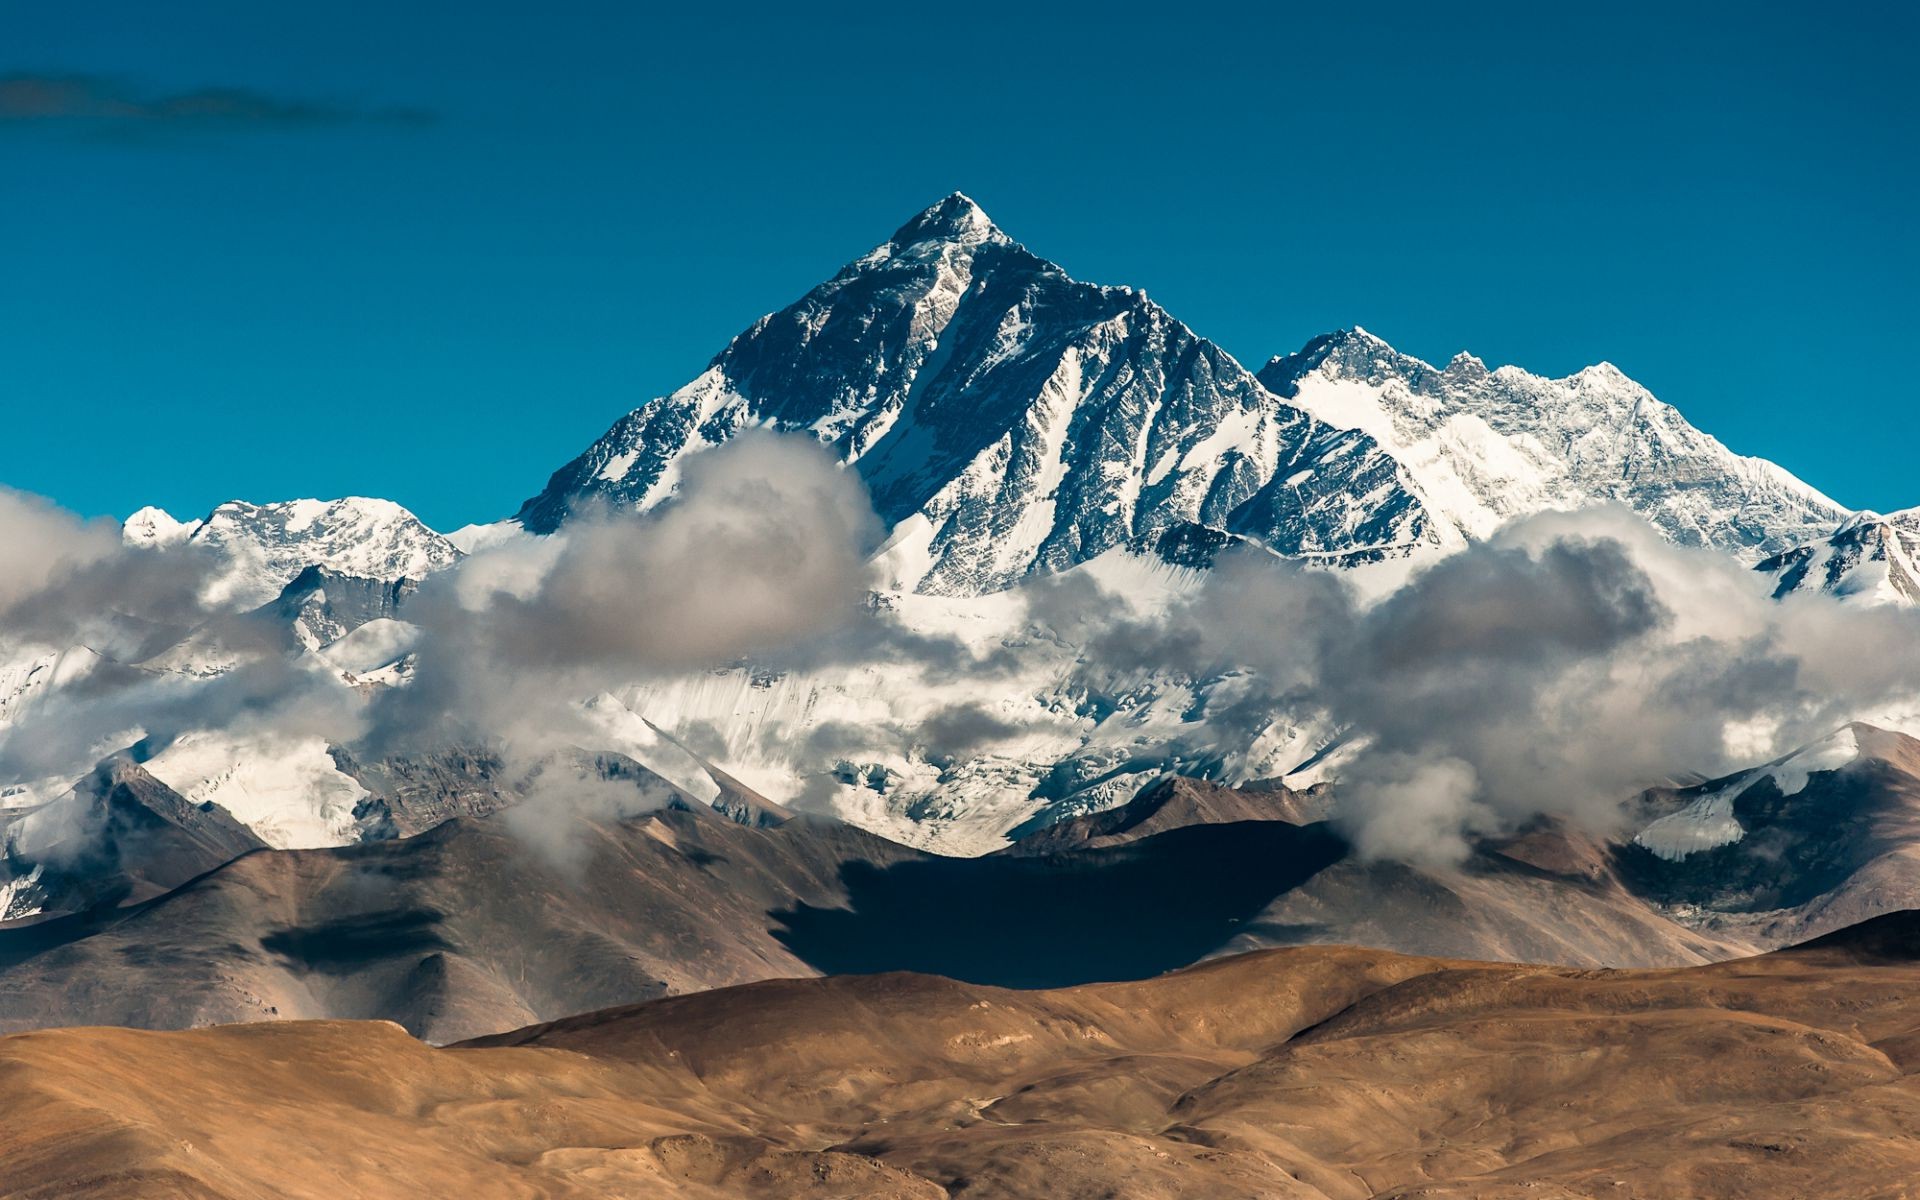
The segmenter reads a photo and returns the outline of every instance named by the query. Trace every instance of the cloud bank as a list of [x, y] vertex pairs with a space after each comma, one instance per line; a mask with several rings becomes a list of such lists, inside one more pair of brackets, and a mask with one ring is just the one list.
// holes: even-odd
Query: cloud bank
[[1232, 698], [1208, 712], [1215, 733], [1248, 742], [1277, 719], [1320, 720], [1364, 748], [1337, 779], [1338, 818], [1362, 854], [1431, 862], [1458, 861], [1474, 835], [1509, 830], [1541, 814], [1615, 832], [1636, 793], [1685, 773], [1728, 773], [1817, 739], [1844, 722], [1897, 707], [1920, 695], [1920, 611], [1848, 606], [1820, 594], [1772, 600], [1765, 579], [1718, 552], [1674, 547], [1628, 510], [1603, 509], [1519, 519], [1488, 540], [1427, 566], [1379, 602], [1365, 603], [1344, 578], [1247, 551], [1223, 559], [1194, 595], [1155, 621], [1105, 618], [1125, 606], [1073, 577], [1035, 586], [1033, 617], [1088, 646], [1086, 669], [1097, 677], [1159, 668], [1199, 679], [1239, 676]]
[[[580, 703], [605, 691], [720, 668], [833, 673], [880, 664], [910, 666], [935, 699], [924, 718], [781, 729], [810, 800], [881, 742], [942, 771], [1025, 733], [1008, 715], [1033, 696], [983, 703], [1036, 643], [1069, 657], [1070, 692], [1108, 706], [1150, 681], [1190, 688], [1204, 716], [1163, 761], [1217, 765], [1281, 727], [1335, 730], [1352, 750], [1336, 778], [1337, 819], [1362, 855], [1428, 862], [1459, 861], [1475, 837], [1513, 829], [1542, 814], [1613, 833], [1637, 792], [1678, 776], [1741, 769], [1920, 697], [1920, 610], [1850, 606], [1816, 593], [1772, 600], [1765, 579], [1719, 553], [1673, 546], [1624, 508], [1531, 517], [1417, 571], [1384, 598], [1364, 599], [1348, 577], [1247, 551], [1230, 554], [1164, 611], [1144, 615], [1082, 570], [1030, 581], [1014, 595], [1015, 628], [987, 651], [910, 628], [876, 597], [871, 557], [883, 534], [861, 482], [809, 438], [753, 432], [688, 460], [677, 496], [650, 512], [583, 512], [559, 534], [498, 544], [427, 580], [405, 604], [413, 657], [409, 684], [361, 694], [319, 660], [266, 654], [209, 679], [155, 666], [139, 656], [196, 628], [244, 638], [245, 620], [206, 605], [215, 566], [194, 546], [127, 548], [111, 524], [84, 522], [31, 497], [0, 491], [0, 639], [9, 651], [88, 644], [109, 661], [49, 695], [0, 734], [0, 775], [22, 780], [85, 772], [95, 758], [144, 736], [154, 746], [194, 729], [322, 738], [367, 759], [486, 744], [534, 796], [568, 811], [618, 812], [661, 799], [578, 770], [547, 770], [558, 756], [594, 750], [604, 731]], [[515, 821], [546, 824], [539, 802]], [[691, 746], [708, 744], [697, 728], [677, 732]]]

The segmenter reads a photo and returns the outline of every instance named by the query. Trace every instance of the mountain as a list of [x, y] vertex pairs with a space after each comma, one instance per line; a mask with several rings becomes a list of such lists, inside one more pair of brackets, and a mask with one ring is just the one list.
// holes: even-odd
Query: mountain
[[1322, 799], [1268, 786], [1239, 793], [1192, 780], [1150, 787], [1126, 809], [1041, 831], [1000, 853], [970, 859], [933, 856], [820, 817], [740, 819], [669, 788], [634, 763], [600, 758], [582, 764], [649, 810], [630, 817], [591, 816], [515, 796], [495, 763], [449, 759], [381, 777], [343, 762], [396, 812], [446, 804], [410, 836], [333, 848], [254, 852], [200, 874], [147, 904], [0, 928], [0, 1029], [77, 1022], [163, 1027], [276, 1018], [384, 1018], [437, 1041], [472, 1036], [597, 1006], [778, 976], [917, 970], [1000, 986], [1053, 986], [1153, 976], [1219, 954], [1271, 945], [1354, 942], [1483, 958], [1542, 958], [1585, 965], [1687, 965], [1747, 952], [1754, 942], [1692, 929], [1661, 914], [1621, 885], [1586, 841], [1553, 830], [1485, 845], [1462, 869], [1428, 870], [1357, 860], [1332, 826], [1312, 820]]
[[1237, 533], [1288, 555], [1332, 559], [1398, 554], [1433, 540], [1428, 517], [1403, 485], [1396, 465], [1367, 435], [1328, 426], [1269, 393], [1238, 363], [1134, 289], [1082, 283], [1006, 237], [970, 199], [955, 193], [912, 219], [885, 242], [794, 303], [739, 334], [691, 383], [628, 414], [522, 507], [517, 519], [533, 532], [551, 532], [580, 507], [600, 503], [647, 508], [671, 494], [683, 456], [757, 425], [811, 433], [859, 472], [892, 536], [889, 555], [900, 587], [937, 594], [972, 595], [1002, 588], [1029, 574], [1068, 567], [1120, 546], [1149, 548], [1194, 526]]
[[194, 804], [129, 759], [115, 759], [101, 765], [67, 794], [0, 831], [0, 921], [49, 912], [107, 909], [149, 900], [263, 846], [261, 840], [217, 804]]
[[[409, 580], [366, 579], [310, 565], [267, 603], [249, 611], [219, 611], [151, 656], [124, 663], [83, 648], [26, 659], [10, 670], [0, 667], [0, 721], [15, 719], [63, 689], [118, 680], [182, 689], [246, 665], [283, 657], [297, 677], [333, 675], [342, 691], [404, 681], [413, 629], [394, 618], [413, 585]], [[268, 845], [284, 848], [335, 845], [358, 838], [363, 830], [355, 811], [367, 798], [367, 789], [337, 768], [326, 740], [314, 733], [243, 723], [230, 729], [188, 729], [153, 743], [129, 730], [128, 741], [138, 738], [143, 769], [197, 805], [218, 805]], [[21, 787], [22, 805], [66, 787], [58, 777]], [[0, 798], [0, 826], [6, 825], [7, 805]]]
[[417, 580], [458, 560], [462, 552], [403, 507], [388, 500], [352, 497], [331, 501], [305, 499], [258, 505], [236, 500], [221, 505], [200, 522], [180, 523], [156, 508], [142, 509], [123, 525], [123, 537], [133, 545], [191, 544], [212, 550], [221, 566], [208, 599], [224, 608], [249, 609], [270, 602], [305, 569], [318, 566], [340, 575], [387, 581]]
[[457, 1046], [433, 1048], [382, 1022], [297, 1022], [152, 1033], [90, 1027], [0, 1037], [10, 1116], [0, 1131], [0, 1195], [108, 1198], [156, 1195], [203, 1197], [642, 1196], [687, 1200], [898, 1200], [1067, 1198], [1359, 1200], [1363, 1197], [1687, 1196], [1707, 1200], [1906, 1196], [1920, 1171], [1920, 1015], [1920, 916], [1902, 912], [1792, 951], [1684, 970], [1605, 972], [1407, 956], [1319, 946], [1240, 955], [1138, 982], [1023, 992], [912, 974], [773, 981], [588, 1013]]
[[[1463, 356], [1437, 370], [1358, 330], [1326, 335], [1255, 377], [1136, 291], [1079, 282], [1009, 238], [972, 202], [957, 194], [928, 209], [821, 286], [740, 334], [689, 385], [631, 411], [520, 509], [519, 522], [544, 534], [593, 504], [650, 507], [673, 493], [683, 457], [754, 425], [816, 435], [865, 479], [891, 535], [879, 554], [884, 606], [914, 633], [942, 637], [963, 629], [981, 653], [1020, 668], [998, 692], [930, 680], [900, 664], [763, 679], [749, 672], [619, 690], [619, 701], [667, 734], [720, 743], [714, 762], [776, 800], [812, 795], [881, 834], [943, 851], [986, 852], [1015, 830], [1112, 806], [1163, 773], [1205, 773], [1230, 784], [1288, 773], [1320, 747], [1329, 730], [1283, 730], [1260, 747], [1231, 743], [1210, 730], [1211, 693], [1222, 682], [1154, 676], [1102, 696], [1073, 679], [1075, 648], [1044, 645], [995, 606], [994, 593], [1036, 572], [1099, 571], [1129, 597], [1181, 593], [1222, 547], [1248, 543], [1312, 561], [1356, 566], [1386, 557], [1430, 559], [1487, 534], [1504, 518], [1605, 501], [1628, 505], [1680, 542], [1712, 546], [1752, 559], [1829, 533], [1848, 511], [1768, 462], [1737, 456], [1609, 365], [1556, 381]], [[887, 731], [940, 710], [985, 705], [1032, 736], [935, 763]], [[823, 724], [868, 731], [831, 762], [801, 761], [797, 752]], [[1171, 579], [1120, 561], [1131, 551], [1182, 569]]]
[[176, 545], [186, 541], [205, 523], [199, 520], [183, 522], [156, 506], [146, 506], [131, 514], [122, 525], [122, 538], [130, 545], [152, 548]]
[[89, 647], [77, 646], [61, 650], [54, 650], [31, 647], [11, 661], [0, 663], [0, 727], [12, 724], [32, 708], [38, 699], [59, 688], [71, 685], [87, 677], [106, 662], [103, 656]]
[[365, 578], [344, 573], [316, 563], [305, 568], [257, 615], [286, 630], [292, 639], [289, 649], [321, 650], [374, 621], [395, 619], [403, 600], [417, 586], [417, 576]]
[[[650, 508], [674, 491], [684, 456], [761, 425], [819, 437], [866, 482], [890, 533], [878, 556], [882, 588], [874, 603], [916, 636], [963, 641], [1002, 671], [1002, 680], [939, 678], [904, 661], [772, 675], [749, 669], [635, 683], [604, 699], [620, 726], [601, 747], [636, 757], [712, 799], [720, 774], [777, 803], [810, 800], [886, 836], [943, 851], [990, 852], [1016, 831], [1113, 806], [1164, 774], [1204, 774], [1231, 785], [1287, 774], [1323, 747], [1332, 730], [1270, 729], [1254, 744], [1214, 728], [1215, 695], [1232, 704], [1231, 672], [1195, 681], [1162, 674], [1092, 685], [1077, 670], [1080, 649], [1031, 630], [1000, 590], [1034, 574], [1081, 570], [1143, 611], [1180, 600], [1221, 547], [1250, 543], [1309, 561], [1347, 565], [1440, 556], [1510, 516], [1609, 499], [1633, 507], [1676, 538], [1756, 557], [1825, 536], [1847, 513], [1773, 465], [1735, 455], [1607, 365], [1554, 381], [1462, 356], [1437, 370], [1358, 330], [1328, 335], [1253, 375], [1136, 290], [1080, 282], [1015, 242], [958, 193], [927, 209], [819, 287], [740, 334], [692, 382], [629, 413], [522, 506], [517, 520], [436, 535], [396, 506], [361, 500], [223, 506], [202, 523], [181, 524], [152, 509], [128, 521], [129, 540], [213, 545], [230, 560], [226, 589], [264, 607], [304, 569], [381, 581], [410, 580], [500, 539], [558, 530], [573, 512], [604, 504]], [[334, 586], [281, 600], [315, 611], [282, 615], [357, 687], [406, 683], [411, 630], [387, 614], [340, 638]], [[946, 755], [916, 744], [921, 724], [954, 711], [983, 711], [1019, 733]], [[290, 844], [322, 844], [352, 834], [340, 817], [355, 786], [332, 779], [328, 815], [271, 836]], [[306, 767], [241, 767], [254, 777], [319, 778], [327, 748], [302, 743], [291, 750]], [[234, 661], [191, 644], [151, 665], [204, 674]], [[195, 761], [188, 791], [218, 775]], [[705, 761], [680, 762], [697, 743]]]
[[831, 906], [845, 896], [838, 873], [849, 861], [881, 865], [914, 853], [845, 826], [807, 822], [793, 830], [748, 828], [697, 805], [682, 803], [625, 821], [591, 821], [555, 813], [517, 825], [505, 815], [449, 820], [418, 836], [331, 849], [251, 854], [182, 885], [162, 900], [108, 915], [83, 913], [0, 930], [0, 1027], [15, 1029], [84, 1022], [175, 1028], [217, 1022], [349, 1017], [393, 1020], [435, 1041], [473, 1036], [593, 1006], [811, 971], [776, 938], [768, 913], [805, 900]]
[[[538, 792], [485, 756], [338, 766], [368, 790], [358, 816], [410, 835], [335, 848], [266, 851], [215, 804], [195, 805], [128, 763], [84, 794], [111, 797], [164, 837], [109, 837], [110, 869], [28, 878], [21, 891], [48, 915], [0, 929], [0, 1029], [79, 1021], [165, 1027], [275, 1017], [380, 1017], [442, 1041], [600, 1005], [776, 976], [915, 970], [998, 986], [1049, 987], [1156, 975], [1210, 957], [1276, 945], [1362, 944], [1409, 954], [1591, 966], [1685, 966], [1789, 944], [1920, 901], [1920, 741], [1858, 724], [1793, 754], [1722, 780], [1646, 794], [1634, 836], [1611, 840], [1549, 821], [1475, 842], [1465, 863], [1443, 868], [1359, 858], [1324, 820], [1327, 792], [1164, 779], [1117, 808], [1042, 827], [1000, 852], [970, 859], [926, 854], [835, 822], [752, 808], [744, 790], [717, 804], [615, 754], [550, 764], [628, 791], [637, 816], [587, 815], [539, 802]], [[36, 862], [15, 854], [13, 878], [24, 879]]]
[[1763, 766], [1689, 788], [1649, 793], [1642, 811], [1652, 818], [1618, 854], [1620, 874], [1634, 892], [1701, 933], [1777, 945], [1824, 933], [1894, 909], [1920, 905], [1920, 740], [1857, 722], [1812, 745]]
[[416, 588], [411, 578], [363, 578], [314, 565], [305, 567], [268, 602], [250, 610], [218, 612], [165, 649], [134, 664], [148, 670], [207, 677], [220, 674], [270, 654], [292, 655], [324, 651], [369, 623], [395, 620], [404, 599]]
[[691, 383], [628, 414], [519, 510], [521, 525], [549, 533], [583, 505], [653, 506], [674, 490], [682, 456], [756, 425], [812, 433], [861, 473], [892, 536], [885, 559], [898, 586], [935, 594], [976, 595], [1125, 546], [1200, 564], [1222, 542], [1249, 540], [1291, 557], [1350, 563], [1483, 537], [1507, 517], [1613, 501], [1639, 512], [1674, 540], [1759, 558], [1825, 536], [1850, 513], [1775, 464], [1735, 454], [1607, 363], [1555, 380], [1461, 355], [1437, 369], [1358, 329], [1320, 336], [1253, 375], [1135, 290], [1081, 283], [1011, 239], [958, 193], [927, 210], [820, 287], [741, 334]]
[[[10, 644], [0, 629], [0, 731], [15, 724], [60, 691], [127, 683], [174, 686], [220, 676], [243, 664], [287, 657], [297, 671], [333, 672], [346, 684], [364, 686], [402, 682], [414, 631], [394, 617], [418, 580], [459, 560], [461, 552], [396, 503], [348, 497], [338, 501], [301, 500], [262, 505], [234, 501], [220, 506], [202, 521], [178, 522], [157, 508], [142, 509], [123, 523], [123, 541], [135, 548], [195, 547], [213, 560], [201, 597], [208, 610], [196, 626], [164, 627], [124, 617], [125, 634], [89, 645]], [[354, 834], [351, 808], [365, 792], [332, 768], [322, 739], [268, 728], [246, 737], [192, 729], [170, 745], [154, 747], [149, 767], [198, 803], [215, 799], [274, 845], [334, 845]], [[48, 779], [10, 780], [0, 796], [0, 827], [13, 810], [58, 794], [92, 767], [89, 758]], [[143, 732], [128, 730], [129, 743]]]
[[1856, 513], [1829, 536], [1770, 555], [1755, 567], [1775, 580], [1775, 598], [1797, 593], [1823, 592], [1859, 603], [1920, 604], [1920, 509], [1910, 509], [1883, 516], [1869, 512]]
[[[1136, 290], [1080, 282], [1012, 240], [958, 193], [927, 209], [819, 287], [737, 336], [694, 381], [629, 413], [508, 521], [439, 536], [394, 504], [360, 499], [224, 505], [192, 524], [147, 509], [126, 523], [129, 542], [209, 546], [226, 564], [217, 592], [252, 620], [215, 622], [126, 667], [208, 677], [258, 653], [311, 654], [355, 689], [407, 684], [414, 633], [397, 612], [408, 583], [501, 539], [555, 531], [576, 511], [602, 504], [649, 508], [673, 492], [685, 455], [763, 425], [816, 435], [862, 476], [889, 528], [874, 605], [915, 636], [963, 642], [1000, 677], [944, 674], [905, 660], [771, 674], [750, 668], [636, 682], [593, 701], [610, 720], [604, 744], [712, 803], [731, 779], [758, 804], [810, 802], [893, 839], [945, 852], [985, 853], [1042, 824], [1111, 808], [1165, 774], [1205, 775], [1227, 785], [1289, 775], [1335, 735], [1311, 722], [1249, 734], [1214, 715], [1235, 696], [1231, 665], [1209, 678], [1086, 679], [1080, 648], [1034, 626], [1001, 590], [1036, 573], [1082, 572], [1147, 616], [1189, 594], [1217, 550], [1241, 543], [1342, 566], [1440, 556], [1514, 515], [1607, 500], [1631, 506], [1676, 538], [1755, 558], [1813, 545], [1849, 514], [1773, 465], [1733, 454], [1608, 365], [1554, 381], [1464, 356], [1435, 369], [1358, 330], [1325, 335], [1253, 375]], [[426, 785], [390, 812], [376, 787], [335, 769], [340, 748], [304, 738], [242, 745], [204, 737], [171, 749], [151, 767], [190, 797], [218, 800], [277, 846], [327, 846], [377, 831], [407, 834], [469, 806]], [[0, 715], [31, 707], [35, 690], [99, 666], [84, 654], [39, 647], [0, 668]], [[984, 713], [1007, 733], [947, 754], [920, 744], [920, 729], [951, 712]], [[1780, 559], [1780, 579], [1872, 574], [1879, 560], [1836, 543], [1804, 571]], [[1883, 540], [1891, 587], [1899, 539]]]
[[[54, 647], [31, 640], [16, 644], [0, 629], [0, 729], [14, 723], [49, 693], [86, 681], [101, 682], [103, 673], [205, 677], [224, 673], [239, 663], [294, 649], [319, 650], [372, 621], [390, 619], [413, 583], [459, 560], [461, 552], [399, 505], [383, 500], [348, 498], [335, 501], [299, 500], [263, 505], [229, 501], [200, 521], [179, 522], [158, 508], [144, 508], [124, 521], [121, 537], [128, 546], [155, 549], [188, 545], [204, 549], [214, 564], [201, 596], [210, 613], [194, 627], [162, 627], [124, 616], [111, 643]], [[69, 779], [84, 773], [92, 764], [77, 763]], [[364, 674], [386, 664], [367, 664], [355, 657]]]
[[1607, 362], [1559, 380], [1536, 376], [1511, 365], [1494, 368], [1464, 352], [1440, 369], [1402, 353], [1362, 329], [1317, 336], [1297, 353], [1271, 359], [1258, 376], [1274, 392], [1332, 426], [1363, 432], [1400, 464], [1424, 511], [1458, 538], [1482, 538], [1504, 519], [1525, 514], [1611, 502], [1625, 504], [1679, 544], [1709, 546], [1756, 559], [1824, 536], [1850, 513], [1772, 462], [1735, 454]]
[[1004, 853], [1027, 856], [1121, 846], [1164, 832], [1189, 826], [1277, 820], [1303, 825], [1328, 817], [1331, 799], [1324, 784], [1300, 793], [1272, 780], [1235, 788], [1199, 779], [1170, 776], [1139, 790], [1132, 798], [1116, 807], [1042, 824], [1029, 831], [1015, 830], [1016, 840]]

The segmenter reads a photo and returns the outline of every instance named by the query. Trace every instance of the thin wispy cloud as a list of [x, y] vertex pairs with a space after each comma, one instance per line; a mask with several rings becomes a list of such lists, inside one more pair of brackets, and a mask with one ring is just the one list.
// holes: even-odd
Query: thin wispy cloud
[[414, 107], [366, 107], [277, 96], [242, 87], [212, 86], [172, 92], [149, 92], [115, 77], [86, 74], [14, 73], [0, 76], [0, 126], [67, 123], [133, 128], [165, 126], [272, 127], [277, 128], [354, 123], [421, 124], [435, 119], [432, 111]]

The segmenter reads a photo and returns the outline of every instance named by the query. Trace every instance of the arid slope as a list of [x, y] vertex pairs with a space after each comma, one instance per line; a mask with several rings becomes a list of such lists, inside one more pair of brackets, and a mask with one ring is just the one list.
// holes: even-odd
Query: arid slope
[[1151, 980], [1026, 993], [907, 974], [766, 982], [591, 1014], [451, 1048], [431, 1049], [388, 1023], [271, 1023], [167, 1033], [75, 1028], [0, 1037], [0, 1072], [10, 1116], [0, 1127], [0, 1195], [106, 1197], [394, 1196], [981, 1197], [1768, 1197], [1912, 1195], [1920, 1160], [1920, 913], [1881, 918], [1799, 949], [1716, 965], [1659, 971], [1604, 971], [1422, 959], [1354, 948], [1300, 947], [1225, 958]]

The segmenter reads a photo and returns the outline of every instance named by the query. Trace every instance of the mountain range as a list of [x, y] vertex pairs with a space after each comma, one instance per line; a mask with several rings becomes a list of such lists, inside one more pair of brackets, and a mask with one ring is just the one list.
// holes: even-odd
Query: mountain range
[[[1830, 593], [1852, 600], [1908, 602], [1915, 596], [1911, 514], [1853, 514], [1771, 463], [1735, 454], [1606, 363], [1557, 380], [1461, 355], [1435, 368], [1358, 329], [1325, 334], [1251, 372], [1135, 289], [1082, 283], [1004, 234], [969, 198], [952, 194], [791, 305], [752, 324], [685, 386], [625, 415], [507, 520], [441, 535], [392, 502], [362, 498], [224, 504], [194, 522], [146, 508], [124, 524], [130, 547], [192, 547], [218, 565], [208, 592], [216, 614], [189, 630], [147, 628], [110, 645], [12, 644], [0, 669], [0, 723], [18, 724], [50, 695], [111, 679], [214, 680], [249, 662], [288, 660], [361, 696], [409, 686], [415, 634], [406, 614], [419, 583], [488, 548], [562, 531], [577, 514], [608, 506], [652, 509], [672, 495], [689, 456], [760, 427], [813, 435], [864, 482], [884, 526], [874, 603], [914, 636], [956, 638], [997, 663], [997, 677], [940, 676], [904, 660], [767, 673], [749, 666], [646, 681], [578, 700], [597, 732], [582, 753], [616, 757], [663, 792], [753, 822], [796, 802], [898, 842], [941, 853], [987, 854], [1050, 825], [1114, 809], [1167, 775], [1200, 776], [1228, 786], [1280, 779], [1297, 791], [1337, 774], [1346, 746], [1337, 728], [1268, 726], [1251, 735], [1217, 719], [1238, 697], [1233, 670], [1193, 679], [1154, 673], [1088, 681], [1080, 647], [1034, 632], [1012, 590], [1033, 579], [1085, 578], [1147, 612], [1181, 602], [1222, 548], [1244, 545], [1373, 580], [1376, 591], [1528, 514], [1607, 503], [1636, 513], [1672, 541], [1730, 553], [1773, 579], [1777, 594]], [[480, 745], [409, 756], [373, 754], [302, 731], [190, 730], [133, 745], [114, 771], [137, 770], [189, 806], [219, 810], [268, 847], [309, 850], [406, 837], [515, 804], [528, 790]], [[9, 781], [6, 883], [12, 915], [65, 912], [19, 839], [20, 821], [68, 796], [78, 805], [99, 764], [87, 759], [47, 778]], [[956, 752], [928, 745], [920, 730], [960, 713], [977, 729]]]
[[[1326, 818], [1327, 789], [1239, 788], [1175, 777], [1154, 784], [1117, 808], [1052, 824], [989, 856], [933, 856], [833, 820], [765, 811], [749, 822], [677, 792], [630, 818], [526, 810], [504, 797], [448, 815], [413, 835], [312, 850], [268, 850], [224, 813], [191, 805], [132, 763], [123, 763], [88, 786], [107, 831], [77, 868], [30, 879], [48, 912], [0, 926], [0, 1032], [74, 1022], [162, 1028], [292, 1018], [385, 1019], [441, 1043], [610, 1005], [772, 978], [911, 970], [993, 986], [1054, 987], [1151, 976], [1201, 960], [1279, 945], [1352, 944], [1478, 960], [1543, 961], [1582, 967], [1677, 967], [1782, 947], [1920, 902], [1920, 741], [1856, 725], [1792, 757], [1682, 789], [1652, 789], [1633, 804], [1635, 827], [1609, 837], [1550, 820], [1478, 841], [1464, 863], [1432, 868], [1363, 857]], [[571, 767], [645, 794], [657, 781], [634, 762], [603, 755]], [[486, 793], [493, 764], [445, 761], [434, 777]]]
[[[1006, 236], [969, 198], [952, 194], [790, 306], [754, 322], [684, 387], [629, 412], [521, 506], [511, 525], [550, 534], [585, 504], [654, 507], [674, 492], [685, 457], [752, 427], [802, 431], [821, 439], [865, 481], [887, 530], [894, 586], [935, 594], [978, 595], [1123, 548], [1150, 552], [1190, 537], [1240, 537], [1292, 558], [1355, 563], [1460, 544], [1517, 515], [1610, 502], [1631, 508], [1678, 542], [1723, 548], [1755, 561], [1824, 542], [1855, 516], [1775, 464], [1734, 453], [1607, 363], [1555, 380], [1461, 354], [1437, 369], [1356, 328], [1320, 336], [1253, 373], [1135, 289], [1083, 283]], [[355, 499], [228, 505], [194, 522], [146, 508], [126, 522], [129, 542], [199, 542], [228, 558], [236, 601], [257, 606], [309, 565], [376, 579], [419, 578], [450, 564], [485, 535], [477, 526], [443, 537], [391, 502]]]
[[[131, 545], [196, 545], [222, 564], [213, 592], [230, 611], [278, 614], [268, 648], [292, 643], [357, 686], [405, 684], [412, 644], [403, 599], [416, 583], [483, 547], [562, 529], [573, 514], [600, 506], [651, 508], [673, 494], [687, 456], [764, 426], [815, 436], [866, 483], [886, 532], [875, 558], [883, 603], [918, 636], [956, 637], [1015, 665], [1007, 679], [985, 689], [893, 665], [770, 676], [750, 670], [631, 686], [594, 702], [614, 728], [606, 745], [712, 798], [723, 775], [772, 801], [815, 803], [890, 837], [946, 851], [986, 852], [1017, 830], [1113, 805], [1167, 770], [1236, 782], [1289, 775], [1322, 758], [1337, 730], [1272, 730], [1257, 744], [1221, 732], [1209, 713], [1223, 681], [1154, 680], [1091, 696], [1072, 670], [1076, 653], [1029, 638], [1005, 590], [1025, 580], [1080, 572], [1149, 606], [1173, 602], [1222, 548], [1243, 544], [1385, 582], [1485, 536], [1508, 517], [1606, 503], [1631, 509], [1677, 543], [1723, 549], [1775, 576], [1779, 588], [1904, 601], [1910, 568], [1902, 519], [1851, 513], [1773, 464], [1735, 454], [1608, 364], [1552, 380], [1462, 355], [1436, 369], [1357, 329], [1324, 335], [1252, 373], [1135, 289], [1082, 283], [1006, 236], [969, 198], [944, 198], [793, 304], [754, 323], [683, 388], [635, 408], [505, 521], [440, 535], [390, 501], [227, 503], [196, 522], [145, 509], [125, 524]], [[337, 760], [352, 748], [282, 737], [270, 745], [192, 736], [147, 766], [188, 797], [220, 800], [276, 846], [352, 841], [383, 825], [352, 813], [369, 793]], [[156, 648], [144, 632], [137, 655], [95, 646], [21, 646], [0, 669], [0, 720], [25, 710], [45, 687], [86, 677], [101, 664], [202, 677], [228, 671], [248, 654], [229, 617]], [[963, 709], [1027, 731], [950, 756], [915, 746], [911, 726]], [[825, 726], [865, 731], [823, 762], [794, 750]], [[57, 794], [65, 779], [17, 783]]]
[[1357, 329], [1326, 335], [1252, 373], [1134, 289], [1083, 284], [1009, 238], [967, 197], [955, 193], [929, 209], [826, 283], [739, 335], [688, 386], [630, 412], [523, 506], [515, 519], [533, 532], [550, 533], [584, 502], [651, 507], [671, 494], [683, 456], [757, 426], [808, 432], [822, 440], [868, 484], [900, 565], [897, 586], [942, 594], [980, 594], [1037, 571], [1057, 571], [1120, 546], [1151, 550], [1196, 530], [1247, 538], [1282, 555], [1337, 562], [1402, 555], [1485, 536], [1504, 517], [1611, 501], [1632, 508], [1676, 540], [1759, 557], [1822, 538], [1851, 514], [1777, 465], [1734, 454], [1607, 363], [1556, 381], [1460, 355], [1438, 370]]

